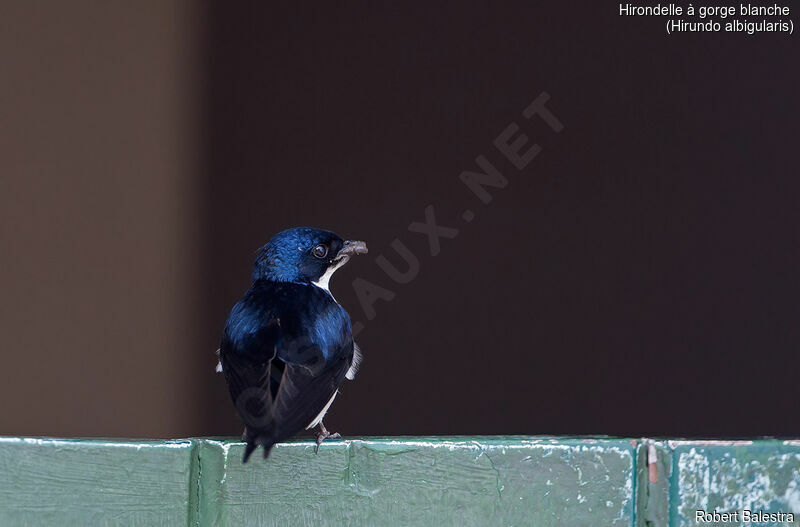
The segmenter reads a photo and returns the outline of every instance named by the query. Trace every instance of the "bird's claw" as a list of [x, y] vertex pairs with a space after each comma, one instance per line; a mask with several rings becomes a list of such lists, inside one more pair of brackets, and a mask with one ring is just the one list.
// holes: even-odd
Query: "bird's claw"
[[318, 432], [316, 436], [316, 441], [315, 454], [317, 454], [320, 446], [325, 439], [336, 439], [341, 438], [341, 434], [337, 432], [335, 433], [331, 433], [324, 429], [322, 431]]

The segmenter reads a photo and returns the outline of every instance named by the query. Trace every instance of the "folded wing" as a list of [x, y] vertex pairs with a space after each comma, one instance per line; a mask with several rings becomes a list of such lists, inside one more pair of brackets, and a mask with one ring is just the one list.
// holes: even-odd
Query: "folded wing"
[[293, 436], [315, 420], [335, 395], [353, 361], [352, 339], [349, 335], [349, 318], [347, 324], [347, 339], [337, 341], [335, 353], [330, 350], [330, 342], [316, 332], [306, 330], [314, 325], [304, 319], [302, 311], [287, 308], [285, 303], [264, 300], [265, 293], [272, 300], [302, 295], [304, 291], [283, 291], [289, 285], [265, 291], [251, 290], [233, 309], [226, 326], [220, 350], [221, 363], [231, 396], [238, 412], [246, 425], [244, 437], [246, 442], [245, 461], [258, 446], [265, 446], [265, 458], [274, 444]]

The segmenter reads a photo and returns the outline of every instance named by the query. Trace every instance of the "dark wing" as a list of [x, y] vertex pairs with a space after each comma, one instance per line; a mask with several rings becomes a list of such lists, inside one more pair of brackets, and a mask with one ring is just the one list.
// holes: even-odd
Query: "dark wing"
[[281, 343], [278, 348], [276, 362], [281, 361], [286, 364], [273, 404], [273, 415], [277, 428], [276, 441], [282, 441], [309, 427], [324, 410], [335, 395], [353, 361], [353, 343], [349, 318], [346, 313], [332, 298], [328, 293], [316, 287], [305, 287], [294, 296], [295, 308], [282, 311]]
[[284, 440], [301, 431], [320, 414], [335, 394], [353, 361], [353, 344], [348, 316], [328, 295], [318, 288], [291, 284], [274, 284], [267, 286], [254, 286], [234, 308], [227, 323], [220, 354], [230, 393], [239, 414], [246, 424], [245, 440], [248, 444], [245, 451], [245, 462], [256, 446], [265, 446], [265, 458], [274, 443]]
[[317, 419], [335, 395], [344, 378], [350, 364], [345, 357], [340, 357], [334, 363], [330, 364], [322, 371], [314, 372], [304, 365], [287, 364], [280, 385], [278, 392], [273, 404], [273, 415], [276, 422], [280, 423], [279, 432], [275, 442], [285, 440], [306, 428]]
[[234, 307], [227, 321], [220, 349], [220, 359], [230, 394], [238, 413], [245, 423], [247, 433], [270, 430], [273, 426], [272, 407], [283, 365], [274, 360], [280, 335], [280, 322], [277, 309], [271, 309], [251, 290]]

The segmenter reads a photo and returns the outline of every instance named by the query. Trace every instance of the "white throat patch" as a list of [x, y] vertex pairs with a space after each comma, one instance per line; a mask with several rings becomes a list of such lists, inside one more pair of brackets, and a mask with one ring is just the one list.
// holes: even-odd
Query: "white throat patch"
[[345, 254], [342, 258], [333, 265], [328, 267], [324, 274], [320, 277], [318, 281], [312, 283], [317, 286], [325, 290], [330, 293], [329, 287], [329, 283], [332, 276], [336, 270], [337, 270], [349, 261], [349, 256]]

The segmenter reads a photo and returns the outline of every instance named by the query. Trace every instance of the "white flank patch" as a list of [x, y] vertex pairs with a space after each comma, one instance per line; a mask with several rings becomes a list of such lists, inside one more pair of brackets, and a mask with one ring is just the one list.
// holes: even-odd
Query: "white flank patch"
[[338, 390], [337, 390], [322, 410], [317, 416], [306, 428], [307, 430], [316, 426], [321, 422], [334, 400], [337, 394], [338, 394]]
[[349, 380], [353, 381], [362, 361], [362, 354], [360, 349], [358, 345], [354, 342], [354, 353], [352, 363], [350, 367], [345, 376]]
[[[223, 371], [223, 367], [222, 366], [221, 359], [218, 359], [218, 364], [216, 365], [215, 372], [220, 373], [224, 372]], [[219, 349], [215, 352], [218, 357], [220, 357], [220, 354], [221, 350]]]

